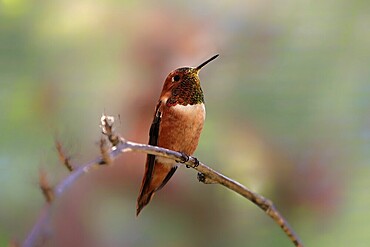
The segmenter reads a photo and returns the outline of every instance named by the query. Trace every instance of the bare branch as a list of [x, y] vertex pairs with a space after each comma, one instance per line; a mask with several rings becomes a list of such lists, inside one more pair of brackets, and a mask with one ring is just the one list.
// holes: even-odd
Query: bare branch
[[[295, 246], [299, 247], [303, 247], [303, 244], [290, 226], [271, 201], [256, 193], [250, 190], [241, 184], [212, 169], [191, 156], [184, 162], [183, 154], [178, 152], [155, 146], [145, 145], [127, 141], [114, 134], [112, 126], [114, 121], [114, 117], [108, 117], [103, 115], [101, 123], [102, 133], [106, 135], [113, 146], [109, 152], [103, 151], [104, 148], [101, 148], [103, 155], [92, 161], [79, 167], [75, 170], [56, 187], [54, 195], [54, 201], [61, 197], [64, 191], [70, 187], [83, 175], [89, 172], [94, 166], [107, 163], [107, 157], [109, 157], [109, 163], [122, 153], [127, 152], [139, 152], [163, 157], [175, 160], [184, 164], [198, 171], [198, 177], [199, 181], [209, 184], [220, 184], [246, 198], [263, 210], [268, 215], [279, 225]], [[35, 246], [38, 241], [46, 238], [46, 231], [50, 216], [50, 207], [45, 207], [45, 210], [32, 230], [23, 243], [23, 247], [30, 247]]]

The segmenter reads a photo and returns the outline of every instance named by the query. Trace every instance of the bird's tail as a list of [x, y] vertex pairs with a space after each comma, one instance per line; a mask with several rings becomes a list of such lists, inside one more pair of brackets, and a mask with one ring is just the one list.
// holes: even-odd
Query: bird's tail
[[143, 176], [142, 184], [139, 196], [137, 200], [137, 208], [136, 215], [138, 216], [142, 209], [150, 202], [156, 191], [160, 190], [169, 180], [175, 172], [178, 166], [171, 166], [173, 165], [159, 163], [155, 161], [152, 167], [149, 165], [148, 159], [147, 161], [144, 177]]
[[138, 216], [142, 209], [149, 203], [151, 199], [154, 195], [154, 191], [149, 191], [145, 193], [140, 193], [140, 194], [137, 200], [136, 216]]

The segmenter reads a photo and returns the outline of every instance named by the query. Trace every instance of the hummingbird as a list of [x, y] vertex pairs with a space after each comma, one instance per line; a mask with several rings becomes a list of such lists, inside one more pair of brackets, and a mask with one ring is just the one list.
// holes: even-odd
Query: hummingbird
[[[204, 123], [206, 114], [205, 109], [203, 92], [200, 84], [199, 71], [207, 64], [218, 57], [218, 53], [196, 67], [184, 67], [174, 70], [166, 77], [160, 97], [155, 109], [154, 118], [149, 131], [149, 145], [161, 147], [180, 152], [186, 157], [192, 155], [196, 149]], [[138, 216], [141, 211], [151, 200], [155, 193], [166, 185], [177, 169], [178, 165], [176, 161], [170, 159], [148, 154], [147, 156], [144, 176], [142, 182], [139, 196], [137, 200], [137, 208], [136, 215]]]

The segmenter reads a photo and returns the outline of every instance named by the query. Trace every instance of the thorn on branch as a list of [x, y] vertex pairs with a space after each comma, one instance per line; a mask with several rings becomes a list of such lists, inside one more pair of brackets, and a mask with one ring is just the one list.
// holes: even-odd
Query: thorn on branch
[[216, 184], [219, 183], [211, 179], [204, 174], [200, 172], [197, 173], [197, 178], [199, 182], [201, 182], [205, 184]]
[[70, 161], [70, 157], [66, 156], [63, 150], [61, 143], [57, 140], [56, 139], [55, 143], [58, 154], [60, 160], [70, 172], [74, 170], [74, 169]]
[[198, 171], [197, 176], [198, 181], [204, 183], [206, 178], [204, 174], [199, 172]]
[[102, 131], [102, 134], [106, 135], [113, 146], [117, 146], [121, 141], [121, 138], [117, 135], [114, 132], [114, 130], [113, 125], [115, 120], [113, 116], [108, 116], [104, 114], [103, 114], [100, 121], [101, 122], [100, 127]]
[[47, 179], [47, 175], [45, 171], [44, 170], [40, 170], [39, 175], [39, 186], [45, 198], [46, 202], [50, 204], [53, 200], [54, 196], [54, 192], [52, 187], [50, 185]]

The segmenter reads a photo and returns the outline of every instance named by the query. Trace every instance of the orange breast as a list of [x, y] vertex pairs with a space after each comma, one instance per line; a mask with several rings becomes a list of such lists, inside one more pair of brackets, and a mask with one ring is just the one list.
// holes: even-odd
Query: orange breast
[[159, 133], [158, 146], [182, 152], [189, 155], [193, 154], [197, 147], [202, 129], [204, 124], [205, 116], [205, 109], [204, 104], [198, 104], [194, 105], [188, 105], [186, 106], [178, 105], [170, 107], [164, 107], [162, 115], [162, 120], [160, 126]]

